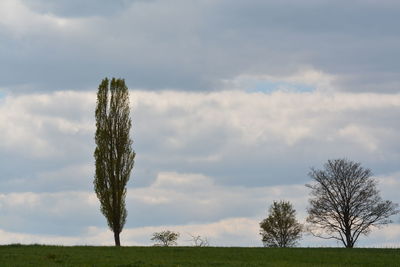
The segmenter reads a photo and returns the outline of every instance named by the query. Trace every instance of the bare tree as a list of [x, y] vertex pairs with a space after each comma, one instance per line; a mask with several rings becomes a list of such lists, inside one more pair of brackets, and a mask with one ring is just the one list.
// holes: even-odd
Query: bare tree
[[191, 240], [190, 241], [192, 242], [193, 246], [198, 247], [207, 247], [209, 246], [209, 242], [207, 237], [203, 237], [199, 235], [195, 235], [189, 234], [191, 236]]
[[130, 137], [131, 121], [129, 103], [129, 91], [123, 79], [117, 79], [113, 78], [110, 82], [106, 77], [99, 86], [97, 96], [97, 104], [95, 113], [96, 123], [96, 131], [95, 136], [96, 148], [94, 153], [95, 161], [95, 167], [94, 188], [101, 205], [101, 211], [106, 218], [110, 228], [114, 233], [115, 245], [120, 247], [120, 234], [126, 221], [127, 213], [125, 206], [126, 187], [134, 163], [135, 153], [132, 149], [132, 141]]
[[269, 247], [289, 247], [294, 246], [297, 242], [297, 240], [301, 238], [302, 226], [296, 219], [296, 212], [293, 207], [291, 203], [286, 201], [282, 201], [278, 202], [274, 201], [269, 210], [269, 216], [260, 223], [261, 230], [260, 232], [264, 246]]
[[306, 185], [311, 190], [309, 204], [307, 211], [309, 215], [307, 221], [310, 225], [309, 231], [315, 236], [327, 239], [335, 239], [341, 241], [345, 247], [352, 248], [355, 244], [361, 234], [366, 235], [370, 232], [372, 227], [377, 227], [391, 223], [389, 217], [398, 213], [398, 205], [387, 200], [383, 201], [377, 188], [377, 182], [371, 178], [372, 174], [371, 170], [363, 168], [360, 163], [356, 163], [346, 159], [329, 160], [324, 166], [324, 170], [317, 170], [312, 168], [309, 174], [315, 183]]
[[168, 230], [164, 231], [158, 232], [153, 233], [153, 238], [152, 236], [151, 240], [157, 242], [156, 245], [163, 246], [168, 246], [177, 245], [177, 239], [178, 239], [180, 235], [179, 233]]

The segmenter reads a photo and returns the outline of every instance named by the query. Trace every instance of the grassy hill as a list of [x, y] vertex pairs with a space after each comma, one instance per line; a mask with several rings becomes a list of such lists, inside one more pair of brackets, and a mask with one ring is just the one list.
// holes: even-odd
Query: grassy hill
[[400, 266], [400, 249], [373, 249], [357, 248], [353, 249], [331, 248], [290, 248], [286, 249], [272, 248], [239, 248], [207, 247], [203, 248], [187, 247], [123, 247], [119, 248], [109, 247], [78, 246], [74, 247], [29, 245], [9, 245], [0, 247], [0, 266], [122, 266], [159, 266]]

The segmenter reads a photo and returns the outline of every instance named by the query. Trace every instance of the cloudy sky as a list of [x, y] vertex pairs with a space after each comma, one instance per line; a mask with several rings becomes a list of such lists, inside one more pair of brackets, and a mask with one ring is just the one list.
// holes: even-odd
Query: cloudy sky
[[[99, 209], [99, 203], [93, 191], [94, 111], [98, 84], [105, 77], [123, 77], [131, 90], [134, 148], [137, 154], [127, 196], [128, 220], [121, 237], [124, 245], [149, 245], [152, 232], [167, 229], [181, 232], [180, 245], [189, 245], [190, 234], [205, 236], [214, 246], [261, 246], [258, 223], [264, 218], [273, 200], [289, 200], [294, 204], [300, 223], [305, 221], [309, 190], [304, 185], [310, 182], [309, 167], [320, 168], [329, 159], [346, 157], [372, 169], [383, 198], [400, 203], [400, 122], [400, 2], [393, 0], [320, 1], [312, 0], [196, 0], [192, 1], [180, 0], [0, 0], [0, 244], [23, 243], [113, 245], [113, 238]], [[400, 216], [396, 216], [392, 224], [360, 239], [359, 246], [400, 247]], [[337, 242], [321, 240], [305, 235], [300, 246], [341, 246]]]

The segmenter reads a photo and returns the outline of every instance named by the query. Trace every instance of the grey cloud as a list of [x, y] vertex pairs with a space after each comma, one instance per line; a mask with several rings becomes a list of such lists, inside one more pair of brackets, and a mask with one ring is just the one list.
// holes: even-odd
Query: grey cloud
[[[123, 235], [128, 241], [148, 244], [148, 239], [152, 232], [161, 228], [184, 229], [192, 233], [200, 231], [207, 236], [217, 237], [212, 245], [221, 245], [229, 243], [232, 237], [226, 236], [228, 229], [215, 231], [210, 225], [223, 221], [234, 223], [235, 218], [251, 218], [253, 224], [246, 226], [256, 229], [259, 221], [264, 217], [269, 204], [274, 200], [283, 199], [291, 201], [294, 205], [298, 213], [298, 217], [302, 222], [305, 217], [305, 208], [307, 204], [307, 189], [301, 185], [250, 188], [242, 187], [223, 187], [213, 184], [211, 178], [196, 174], [160, 173], [155, 182], [144, 188], [128, 188], [127, 206], [129, 213], [128, 220]], [[35, 194], [29, 193], [0, 195], [1, 213], [0, 229], [20, 233], [29, 233], [38, 235], [51, 234], [77, 238], [79, 243], [84, 239], [88, 228], [98, 228], [105, 229], [105, 220], [99, 213], [97, 200], [92, 192], [62, 192], [54, 194]], [[374, 236], [372, 240], [368, 239], [363, 240], [363, 244], [367, 245], [396, 240], [393, 236], [393, 230], [398, 234], [398, 225], [391, 226], [392, 232], [391, 238], [387, 233], [382, 236], [373, 232]], [[385, 196], [394, 194], [397, 183], [397, 174], [392, 177], [380, 177]], [[228, 227], [234, 227], [236, 236], [247, 235], [248, 240], [244, 243], [235, 241], [242, 246], [259, 241], [258, 236], [248, 236], [246, 230], [235, 224]], [[311, 240], [307, 237], [301, 243], [306, 246], [321, 244], [316, 240]], [[147, 236], [131, 236], [130, 231], [138, 231]]]
[[1, 216], [0, 229], [6, 229], [9, 231], [36, 234], [51, 234], [49, 235], [61, 234], [67, 236], [76, 235], [80, 234], [87, 225], [101, 226], [103, 222], [96, 199], [89, 199], [89, 194], [78, 192], [47, 193], [41, 194], [36, 194], [28, 192], [24, 193], [0, 194], [1, 210]]
[[34, 10], [44, 14], [51, 13], [59, 16], [66, 17], [75, 17], [98, 16], [111, 16], [130, 6], [132, 3], [140, 1], [152, 1], [150, 0], [106, 0], [102, 1], [94, 0], [87, 0], [83, 1], [75, 0], [60, 0], [56, 1], [46, 0], [23, 0], [26, 4]]
[[[228, 218], [241, 217], [257, 217], [265, 213], [266, 205], [273, 200], [283, 198], [295, 201], [297, 208], [304, 209], [306, 199], [304, 195], [305, 187], [299, 186], [250, 188], [240, 187], [223, 187], [206, 182], [208, 178], [193, 179], [194, 174], [160, 173], [155, 183], [143, 188], [128, 187], [127, 208], [129, 213], [126, 228], [171, 225], [199, 224], [210, 223]], [[100, 212], [98, 200], [93, 192], [81, 192], [68, 191], [55, 193], [33, 193], [29, 192], [21, 193], [0, 194], [0, 203], [1, 215], [0, 228], [9, 231], [36, 234], [61, 234], [67, 236], [77, 235], [88, 227], [105, 227], [106, 222]], [[157, 185], [164, 174], [171, 177], [162, 184]], [[175, 179], [184, 179], [187, 185], [181, 187]]]
[[[378, 175], [397, 171], [399, 158], [397, 136], [398, 95], [364, 94], [308, 94], [286, 93], [269, 94], [235, 93], [224, 92], [209, 94], [174, 92], [150, 93], [143, 91], [133, 91], [133, 130], [134, 148], [137, 154], [131, 183], [139, 187], [148, 186], [154, 181], [158, 172], [201, 173], [214, 178], [217, 184], [250, 187], [293, 183], [302, 184], [307, 183], [309, 167], [319, 167], [329, 158], [346, 157], [359, 161], [372, 169]], [[95, 93], [64, 92], [53, 94], [10, 97], [0, 116], [0, 123], [3, 129], [0, 154], [3, 173], [0, 180], [5, 192], [79, 190], [92, 188], [90, 171], [93, 166], [94, 134], [94, 123], [93, 114]]]
[[[124, 6], [116, 16], [100, 17], [67, 18], [67, 26], [48, 28], [44, 27], [42, 31], [30, 30], [21, 37], [13, 36], [13, 26], [6, 26], [8, 30], [0, 34], [0, 38], [5, 40], [3, 48], [5, 56], [1, 69], [2, 87], [9, 87], [16, 91], [72, 89], [77, 90], [96, 87], [100, 79], [106, 76], [125, 77], [132, 88], [162, 89], [173, 88], [184, 90], [212, 90], [221, 88], [221, 80], [233, 79], [240, 74], [290, 75], [307, 65], [337, 77], [335, 84], [339, 89], [352, 91], [397, 92], [399, 88], [398, 72], [400, 67], [397, 53], [399, 30], [396, 24], [400, 8], [394, 1], [359, 1], [350, 3], [343, 1], [237, 1], [172, 1], [142, 1]], [[108, 10], [109, 3], [104, 1], [98, 4], [99, 9]], [[42, 2], [42, 6], [49, 7], [49, 2]]]
[[[311, 166], [321, 166], [328, 158], [345, 157], [354, 158], [369, 166], [378, 173], [396, 171], [398, 159], [395, 122], [398, 111], [398, 102], [388, 95], [379, 100], [377, 95], [336, 95], [336, 97], [298, 94], [268, 95], [249, 95], [251, 99], [244, 99], [245, 93], [235, 96], [222, 93], [218, 95], [202, 95], [202, 103], [192, 101], [188, 95], [178, 109], [172, 102], [159, 111], [156, 103], [139, 97], [137, 124], [146, 126], [137, 128], [137, 137], [146, 136], [149, 143], [154, 142], [150, 152], [144, 142], [137, 147], [138, 157], [144, 158], [138, 164], [147, 168], [155, 166], [162, 170], [203, 173], [213, 177], [218, 177], [217, 182], [225, 184], [244, 184], [251, 186], [280, 183], [306, 183], [308, 179], [307, 174]], [[159, 94], [160, 99], [178, 102], [180, 96], [164, 94]], [[217, 103], [209, 104], [210, 99], [216, 99]], [[140, 116], [142, 107], [146, 115]], [[168, 112], [174, 109], [173, 116]], [[154, 152], [159, 157], [152, 157]], [[150, 105], [154, 108], [143, 108]], [[268, 98], [275, 99], [269, 102]]]

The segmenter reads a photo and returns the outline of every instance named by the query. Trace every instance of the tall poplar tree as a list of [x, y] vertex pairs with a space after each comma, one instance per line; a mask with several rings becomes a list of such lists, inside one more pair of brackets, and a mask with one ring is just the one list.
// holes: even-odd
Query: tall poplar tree
[[113, 232], [116, 246], [120, 246], [120, 234], [126, 221], [127, 213], [125, 205], [126, 187], [132, 169], [134, 164], [135, 153], [132, 148], [132, 141], [130, 137], [131, 121], [129, 103], [129, 91], [123, 79], [118, 79], [112, 78], [111, 82], [105, 77], [99, 86], [97, 96], [97, 104], [95, 114], [97, 128], [95, 135], [96, 148], [94, 153], [95, 161], [95, 167], [94, 188], [101, 205], [101, 211], [107, 219], [108, 225]]

